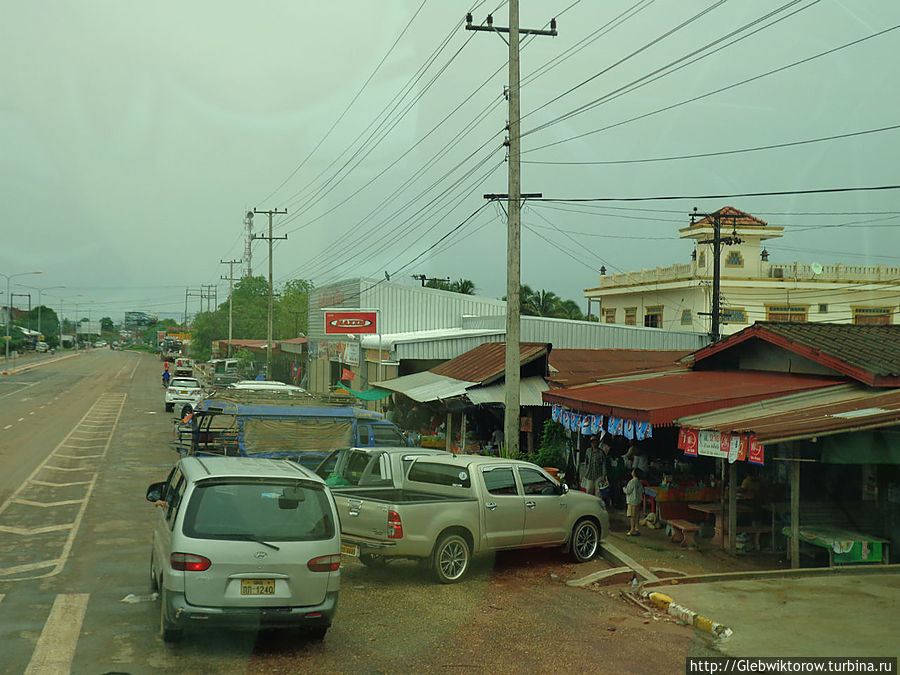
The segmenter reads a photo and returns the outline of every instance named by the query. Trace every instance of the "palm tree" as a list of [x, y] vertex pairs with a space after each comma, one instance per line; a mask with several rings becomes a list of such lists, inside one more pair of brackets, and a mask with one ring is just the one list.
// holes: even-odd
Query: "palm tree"
[[556, 316], [561, 302], [560, 298], [552, 291], [542, 290], [534, 294], [534, 304], [536, 316], [551, 317]]
[[583, 320], [585, 318], [576, 302], [570, 299], [561, 302], [558, 309], [558, 316], [562, 318], [577, 320]]
[[451, 284], [449, 290], [462, 294], [470, 295], [474, 295], [476, 291], [476, 286], [470, 279], [459, 279]]

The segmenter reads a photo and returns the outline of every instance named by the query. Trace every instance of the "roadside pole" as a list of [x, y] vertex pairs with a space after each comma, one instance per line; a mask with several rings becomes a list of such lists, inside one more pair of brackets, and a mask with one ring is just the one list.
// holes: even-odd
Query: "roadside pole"
[[266, 359], [266, 380], [269, 380], [271, 375], [271, 362], [273, 330], [273, 240], [278, 239], [287, 240], [287, 235], [279, 237], [273, 237], [273, 216], [277, 214], [287, 214], [286, 209], [282, 210], [259, 210], [254, 208], [254, 213], [263, 213], [268, 215], [269, 226], [268, 229], [268, 236], [252, 235], [252, 239], [264, 239], [268, 241], [269, 250], [268, 273], [268, 309], [267, 332]]
[[[220, 264], [229, 264], [229, 274], [227, 279], [229, 282], [229, 297], [228, 332], [227, 355], [229, 359], [232, 355], [232, 339], [233, 317], [233, 283], [235, 279], [233, 276], [233, 266], [236, 264], [241, 264], [243, 260], [232, 260], [228, 261], [220, 260]], [[221, 279], [225, 280], [224, 275]]]

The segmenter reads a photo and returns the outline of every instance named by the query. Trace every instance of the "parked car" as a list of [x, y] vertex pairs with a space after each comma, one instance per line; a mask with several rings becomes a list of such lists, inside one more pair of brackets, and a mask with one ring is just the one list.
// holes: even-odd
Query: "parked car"
[[106, 346], [107, 344], [106, 342], [102, 340], [98, 340], [93, 343], [93, 347], [97, 348], [101, 348]]
[[332, 496], [322, 480], [304, 467], [291, 461], [236, 458], [183, 458], [177, 462], [166, 480], [149, 486], [145, 499], [160, 506], [153, 532], [150, 565], [151, 584], [160, 595], [160, 631], [165, 642], [177, 641], [186, 629], [206, 630], [217, 627], [242, 628], [304, 628], [316, 639], [323, 639], [332, 622], [337, 605], [340, 582], [340, 540], [338, 518]]
[[49, 351], [49, 344], [43, 341], [39, 341], [35, 343], [35, 351], [41, 353]]
[[343, 553], [357, 556], [366, 565], [380, 564], [391, 558], [405, 558], [417, 560], [431, 567], [437, 580], [443, 583], [454, 583], [463, 578], [469, 568], [471, 556], [483, 552], [523, 548], [560, 546], [571, 554], [576, 562], [586, 562], [598, 553], [602, 539], [609, 531], [609, 517], [601, 498], [570, 489], [536, 465], [522, 461], [473, 455], [425, 456], [414, 459], [401, 488], [331, 487], [340, 516]]
[[183, 417], [192, 411], [203, 398], [203, 390], [200, 382], [196, 378], [178, 377], [174, 377], [170, 381], [165, 394], [165, 410], [169, 412], [173, 411], [177, 405], [179, 412], [179, 417]]

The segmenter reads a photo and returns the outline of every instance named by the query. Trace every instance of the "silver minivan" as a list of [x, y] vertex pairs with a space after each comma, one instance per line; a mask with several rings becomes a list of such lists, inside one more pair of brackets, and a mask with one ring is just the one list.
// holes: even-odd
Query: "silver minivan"
[[151, 585], [160, 593], [160, 632], [165, 642], [177, 641], [185, 628], [211, 626], [255, 629], [268, 628], [301, 628], [316, 639], [323, 639], [336, 611], [340, 578], [340, 528], [332, 494], [321, 478], [293, 461], [223, 457], [187, 457], [178, 461], [165, 481], [150, 485], [145, 498], [159, 506], [154, 530], [150, 564]]

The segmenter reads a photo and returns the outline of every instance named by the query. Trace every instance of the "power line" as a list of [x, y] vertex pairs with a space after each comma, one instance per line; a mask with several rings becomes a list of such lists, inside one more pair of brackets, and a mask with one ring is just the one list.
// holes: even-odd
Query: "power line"
[[573, 198], [539, 198], [534, 201], [571, 203], [586, 202], [621, 202], [679, 200], [724, 199], [743, 197], [776, 196], [811, 194], [820, 194], [849, 192], [893, 190], [900, 189], [900, 185], [887, 185], [883, 186], [853, 187], [837, 188], [759, 192], [700, 195], [696, 195], [637, 197]]
[[523, 160], [523, 163], [530, 164], [557, 165], [615, 165], [675, 161], [737, 154], [790, 147], [842, 139], [900, 129], [900, 125], [892, 125], [885, 127], [797, 141], [773, 144], [730, 150], [661, 157], [620, 160], [578, 161], [553, 161]]

